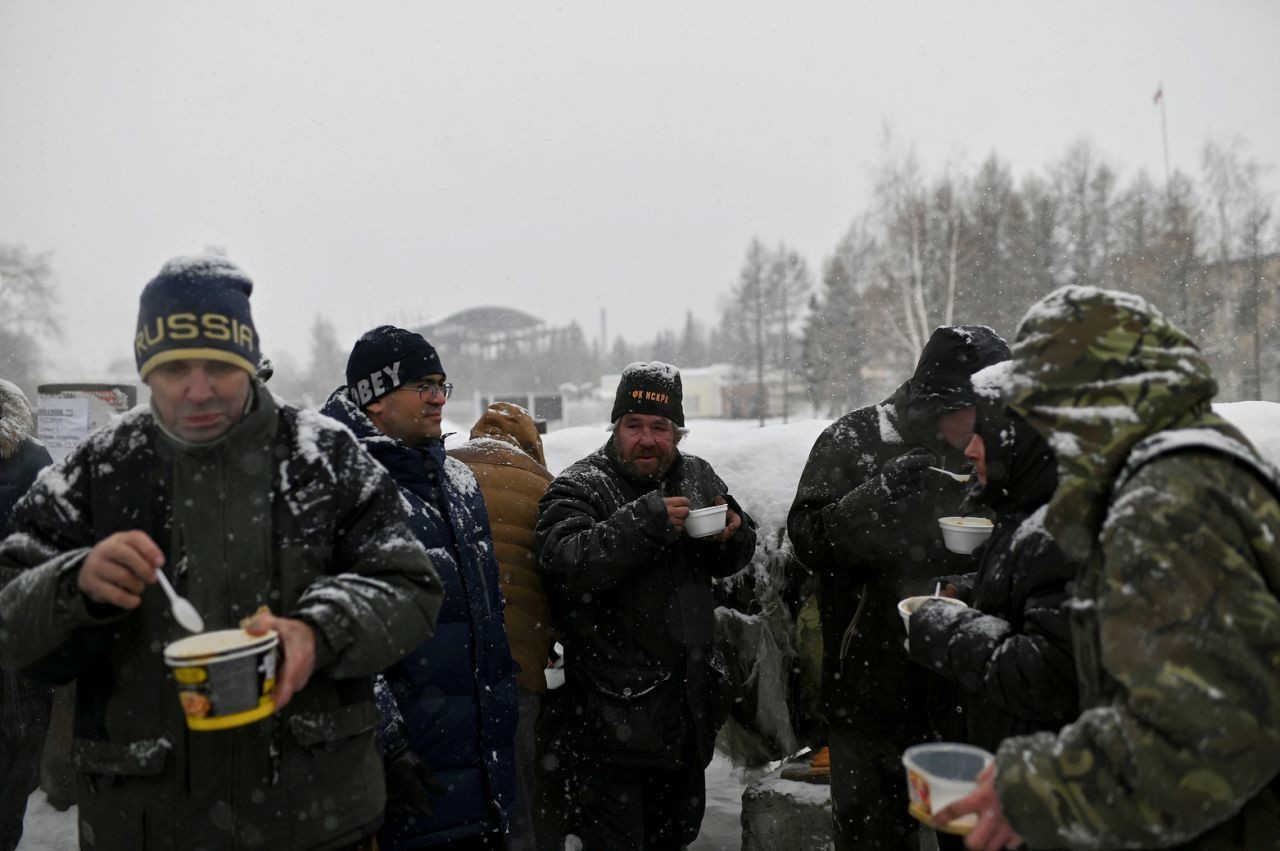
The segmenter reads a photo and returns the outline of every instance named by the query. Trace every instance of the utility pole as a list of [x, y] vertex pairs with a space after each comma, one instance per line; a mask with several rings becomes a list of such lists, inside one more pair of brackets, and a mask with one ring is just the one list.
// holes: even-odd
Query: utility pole
[[1164, 170], [1166, 185], [1166, 195], [1169, 196], [1171, 191], [1169, 164], [1169, 156], [1166, 111], [1163, 92], [1163, 84], [1161, 80], [1153, 99], [1154, 103], [1158, 104], [1160, 108], [1162, 131]]
[[[1166, 186], [1166, 205], [1171, 206], [1173, 200], [1169, 164], [1169, 154], [1165, 100], [1163, 92], [1163, 83], [1161, 80], [1152, 101], [1160, 106], [1161, 119], [1164, 171]], [[1180, 322], [1185, 326], [1191, 326], [1189, 291], [1187, 280], [1191, 259], [1188, 255], [1180, 266], [1178, 283], [1180, 288], [1179, 299], [1181, 306]]]

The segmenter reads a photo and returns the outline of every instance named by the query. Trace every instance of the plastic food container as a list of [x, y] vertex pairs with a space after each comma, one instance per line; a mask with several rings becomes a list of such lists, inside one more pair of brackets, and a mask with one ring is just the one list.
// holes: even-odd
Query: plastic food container
[[906, 772], [910, 799], [909, 814], [940, 831], [965, 836], [977, 824], [977, 814], [971, 814], [943, 825], [933, 825], [932, 814], [974, 791], [978, 774], [995, 759], [991, 753], [971, 745], [955, 743], [931, 743], [910, 747], [904, 753], [902, 759]]
[[957, 598], [938, 596], [915, 596], [902, 599], [897, 606], [905, 630], [910, 631], [909, 620], [916, 610], [927, 601], [935, 599], [951, 605], [968, 608], [967, 604]]
[[224, 730], [249, 724], [271, 715], [275, 708], [273, 693], [276, 683], [276, 655], [279, 639], [277, 632], [269, 631], [262, 635], [251, 635], [240, 628], [197, 634], [169, 644], [164, 649], [165, 662], [171, 668], [189, 729], [197, 731]]
[[692, 509], [685, 523], [685, 531], [692, 537], [698, 538], [717, 534], [723, 531], [727, 524], [727, 503], [693, 510]]
[[960, 554], [969, 554], [989, 538], [993, 530], [993, 522], [986, 518], [953, 516], [940, 518], [938, 522], [941, 528], [945, 547], [952, 552]]

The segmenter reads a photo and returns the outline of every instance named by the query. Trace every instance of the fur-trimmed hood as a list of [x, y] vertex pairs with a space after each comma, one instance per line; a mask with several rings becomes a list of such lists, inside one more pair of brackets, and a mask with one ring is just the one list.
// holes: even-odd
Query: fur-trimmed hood
[[34, 421], [33, 412], [29, 402], [21, 389], [7, 380], [0, 379], [0, 458], [7, 459], [13, 457], [25, 437], [34, 432]]

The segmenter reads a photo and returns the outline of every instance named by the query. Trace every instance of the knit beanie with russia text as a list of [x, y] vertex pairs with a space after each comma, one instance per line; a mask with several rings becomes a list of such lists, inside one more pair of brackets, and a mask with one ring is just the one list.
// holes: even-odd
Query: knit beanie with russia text
[[254, 285], [245, 273], [225, 258], [213, 256], [175, 258], [166, 263], [158, 275], [146, 285], [141, 295], [135, 340], [135, 358], [140, 377], [144, 380], [154, 368], [168, 362], [187, 359], [213, 360], [233, 364], [254, 376], [261, 358], [259, 339], [248, 302]]

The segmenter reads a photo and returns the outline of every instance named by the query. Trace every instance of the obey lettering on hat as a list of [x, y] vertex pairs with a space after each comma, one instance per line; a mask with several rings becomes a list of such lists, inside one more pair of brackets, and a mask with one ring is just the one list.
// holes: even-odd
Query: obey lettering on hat
[[354, 403], [362, 408], [410, 382], [432, 374], [445, 374], [441, 361], [434, 347], [418, 333], [385, 324], [362, 334], [353, 348], [346, 367], [347, 392]]

